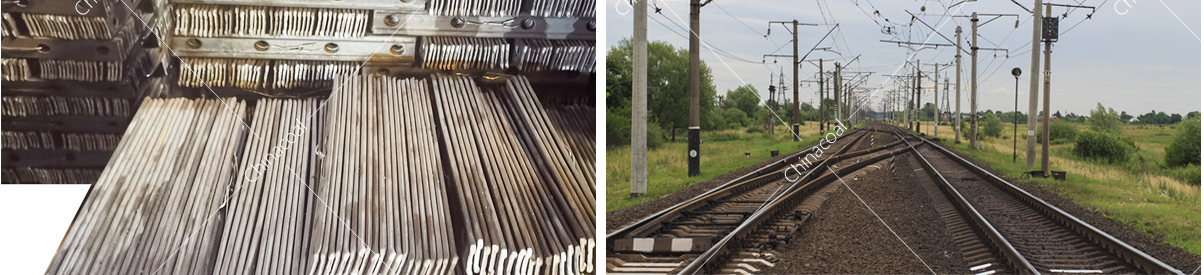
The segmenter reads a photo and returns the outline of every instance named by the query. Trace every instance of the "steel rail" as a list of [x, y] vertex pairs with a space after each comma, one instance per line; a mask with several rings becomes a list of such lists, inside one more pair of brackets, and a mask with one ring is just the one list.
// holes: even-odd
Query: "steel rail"
[[[785, 166], [788, 160], [793, 159], [810, 153], [817, 149], [817, 145], [801, 151], [797, 152], [781, 160], [764, 166], [727, 182], [689, 200], [684, 201], [648, 216], [636, 222], [624, 226], [607, 234], [606, 238], [608, 247], [613, 247], [615, 238], [626, 236], [630, 233], [661, 220], [669, 214], [693, 207], [698, 204], [727, 193], [735, 188], [739, 187], [751, 179], [762, 176], [769, 172], [774, 172]], [[854, 131], [865, 131], [862, 129], [855, 129]]]
[[[701, 254], [679, 272], [678, 275], [689, 275], [696, 274], [700, 271], [711, 274], [710, 266], [717, 262], [723, 262], [722, 259], [713, 262], [709, 261], [716, 256], [727, 255], [728, 248], [727, 244], [748, 234], [758, 226], [761, 221], [773, 216], [765, 213], [776, 213], [780, 206], [789, 204], [796, 198], [801, 198], [799, 194], [808, 195], [815, 190], [818, 182], [830, 182], [836, 179], [833, 173], [824, 174], [808, 181], [799, 180], [786, 189], [781, 196], [777, 197], [745, 219], [738, 227], [718, 241], [709, 249]], [[834, 155], [815, 165], [815, 167], [822, 167], [830, 162], [835, 163], [843, 159], [844, 152], [860, 141], [869, 132], [863, 131], [861, 135], [857, 137], [850, 143], [837, 150]], [[869, 161], [862, 161], [855, 164], [837, 169], [841, 171], [854, 171], [875, 162], [886, 158], [886, 157], [893, 154], [884, 154], [873, 158]]]
[[[902, 140], [908, 143], [913, 152], [917, 157], [924, 164], [923, 168], [941, 182], [939, 186], [955, 204], [954, 204], [966, 219], [973, 221], [970, 225], [975, 226], [995, 245], [997, 251], [1005, 257], [1008, 263], [1012, 265], [1013, 271], [1017, 273], [1034, 274], [1040, 274], [1040, 272], [1027, 261], [988, 221], [970, 204], [968, 200], [957, 191], [935, 168], [915, 147], [917, 147], [907, 140], [903, 136], [899, 134], [896, 128], [891, 127], [892, 132]], [[925, 141], [926, 140], [913, 134], [913, 136]]]
[[1128, 262], [1135, 265], [1143, 270], [1152, 274], [1185, 274], [1178, 270], [1112, 236], [1056, 207], [1003, 179], [976, 165], [929, 140], [922, 140], [927, 144], [932, 146], [964, 167], [968, 168], [976, 174], [999, 186], [1006, 192], [1082, 235]]

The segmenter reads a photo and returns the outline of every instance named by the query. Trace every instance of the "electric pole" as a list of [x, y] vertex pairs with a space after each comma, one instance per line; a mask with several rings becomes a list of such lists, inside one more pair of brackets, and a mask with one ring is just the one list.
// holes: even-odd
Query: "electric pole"
[[690, 15], [691, 19], [690, 26], [692, 34], [689, 41], [689, 94], [688, 151], [688, 177], [700, 175], [700, 99], [699, 101], [700, 87], [699, 32], [700, 11], [701, 5], [699, 0], [690, 0]]
[[920, 133], [921, 129], [920, 127], [921, 91], [920, 85], [921, 83], [922, 72], [920, 69], [920, 62], [917, 58], [915, 68], [915, 76], [913, 81], [914, 89], [914, 95], [913, 99], [914, 101], [913, 114], [914, 132]]
[[977, 98], [976, 94], [977, 88], [977, 55], [978, 47], [977, 40], [978, 18], [978, 13], [974, 12], [971, 16], [972, 27], [971, 54], [971, 77], [970, 81], [971, 91], [970, 105], [971, 113], [971, 132], [970, 139], [971, 147], [977, 149], [977, 137], [978, 133], [977, 116]]
[[823, 59], [819, 59], [819, 79], [820, 101], [820, 108], [818, 113], [820, 114], [819, 123], [819, 127], [821, 134], [825, 129], [827, 121], [827, 115], [824, 110], [824, 99], [826, 96], [826, 92], [824, 84], [824, 80]]
[[[1056, 39], [1057, 29], [1052, 27], [1053, 34], [1045, 33], [1043, 42], [1045, 42], [1044, 59], [1044, 87], [1043, 100], [1042, 147], [1042, 171], [1047, 178], [1050, 174], [1049, 161], [1049, 131], [1050, 117], [1049, 113], [1050, 107], [1050, 98], [1051, 56], [1050, 58], [1052, 44]], [[1042, 22], [1045, 24], [1057, 24], [1057, 18], [1051, 18], [1051, 7], [1048, 2], [1045, 6], [1045, 17]]]
[[960, 109], [961, 102], [960, 95], [961, 64], [962, 50], [962, 42], [961, 35], [962, 31], [960, 25], [956, 29], [956, 33], [957, 49], [955, 57], [956, 61], [955, 83], [955, 118], [954, 130], [955, 144], [960, 144], [961, 126], [962, 119]]
[[[799, 54], [798, 25], [811, 26], [818, 26], [818, 24], [798, 23], [798, 19], [789, 22], [781, 21], [770, 21], [769, 24], [791, 24], [792, 28], [793, 42], [794, 47], [793, 54], [790, 56], [794, 79], [793, 89], [793, 96], [794, 100], [792, 104], [793, 111], [791, 127], [793, 139], [795, 141], [799, 141], [799, 121], [800, 117], [799, 108], [800, 104], [798, 92], [799, 86], [799, 65], [806, 56], [800, 59]], [[835, 30], [835, 27], [819, 41], [822, 42]], [[784, 57], [783, 55], [771, 54], [765, 54], [764, 56]], [[814, 47], [810, 50], [813, 51]]]
[[633, 51], [632, 115], [631, 136], [631, 166], [630, 191], [631, 197], [638, 197], [647, 193], [647, 161], [646, 157], [647, 153], [647, 35], [647, 11], [646, 0], [635, 0]]
[[835, 62], [835, 70], [833, 76], [833, 82], [834, 84], [833, 89], [835, 108], [835, 112], [834, 119], [839, 122], [842, 117], [841, 90], [841, 78], [840, 74], [841, 70], [841, 66], [839, 62]]
[[1034, 0], [1035, 2], [1033, 9], [1033, 20], [1032, 43], [1030, 75], [1030, 90], [1027, 127], [1026, 152], [1026, 167], [1035, 167], [1036, 149], [1036, 141], [1035, 137], [1036, 123], [1036, 117], [1038, 101], [1038, 83], [1040, 68], [1040, 45], [1039, 41], [1041, 32], [1041, 18], [1042, 0]]
[[793, 70], [794, 82], [792, 91], [794, 100], [793, 105], [792, 129], [793, 141], [800, 141], [799, 132], [799, 120], [800, 116], [799, 109], [800, 104], [798, 92], [799, 86], [799, 66], [801, 61], [798, 57], [799, 52], [798, 27], [798, 20], [792, 20], [793, 34], [793, 42], [794, 46], [792, 62], [791, 62]]
[[933, 76], [934, 84], [933, 95], [934, 93], [934, 116], [933, 137], [939, 137], [937, 133], [939, 125], [939, 114], [940, 110], [939, 105], [939, 93], [938, 91], [939, 81], [937, 80], [939, 72], [939, 64], [934, 64], [934, 72]]

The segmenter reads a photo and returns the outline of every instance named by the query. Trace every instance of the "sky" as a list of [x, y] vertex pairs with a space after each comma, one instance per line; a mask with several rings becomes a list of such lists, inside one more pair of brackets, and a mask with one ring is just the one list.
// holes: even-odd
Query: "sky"
[[[978, 47], [1010, 49], [1006, 52], [980, 50], [978, 56], [979, 110], [1008, 110], [1014, 109], [1016, 79], [1010, 75], [1011, 68], [1018, 67], [1024, 72], [1019, 79], [1020, 110], [1026, 112], [1029, 94], [1032, 27], [1032, 15], [1024, 9], [1031, 9], [1035, 1], [985, 0], [954, 5], [958, 0], [933, 1], [841, 0], [790, 1], [780, 0], [715, 0], [702, 8], [699, 34], [703, 42], [700, 57], [711, 69], [719, 95], [745, 84], [752, 84], [766, 98], [772, 75], [784, 71], [787, 85], [793, 80], [788, 58], [763, 57], [764, 54], [792, 54], [792, 36], [785, 25], [770, 25], [769, 21], [798, 21], [819, 26], [799, 26], [800, 56], [815, 46], [830, 49], [813, 51], [806, 59], [849, 60], [860, 55], [846, 70], [875, 72], [862, 86], [874, 90], [869, 108], [877, 109], [886, 91], [895, 88], [887, 75], [908, 73], [903, 62], [919, 60], [922, 64], [953, 64], [955, 48], [942, 46], [915, 51], [884, 40], [953, 44], [940, 35], [953, 40], [955, 27], [963, 26], [963, 47], [968, 51], [971, 29], [970, 14], [1017, 14], [986, 22], [993, 17], [980, 16]], [[1201, 0], [1056, 0], [1055, 4], [1095, 6], [1096, 10], [1053, 7], [1054, 15], [1067, 14], [1061, 21], [1059, 40], [1053, 44], [1051, 58], [1051, 110], [1085, 115], [1098, 104], [1135, 115], [1147, 113], [1151, 110], [1183, 114], [1201, 109]], [[648, 40], [666, 41], [679, 48], [688, 48], [689, 1], [685, 0], [649, 1]], [[634, 12], [627, 0], [606, 0], [606, 43], [608, 50], [621, 39], [632, 37]], [[969, 111], [971, 59], [969, 54], [962, 54], [962, 111]], [[800, 82], [801, 102], [817, 103], [818, 83]], [[819, 68], [804, 61], [799, 73], [801, 80], [814, 80]], [[951, 66], [940, 73], [953, 81], [955, 69]], [[827, 39], [820, 40], [836, 23], [840, 24]], [[932, 93], [922, 95], [923, 102], [932, 102]], [[934, 65], [920, 67], [930, 75]], [[938, 30], [937, 36], [920, 21]], [[831, 63], [825, 62], [825, 70], [831, 70]], [[930, 88], [934, 83], [927, 81], [923, 85]], [[954, 95], [951, 83], [949, 95]]]

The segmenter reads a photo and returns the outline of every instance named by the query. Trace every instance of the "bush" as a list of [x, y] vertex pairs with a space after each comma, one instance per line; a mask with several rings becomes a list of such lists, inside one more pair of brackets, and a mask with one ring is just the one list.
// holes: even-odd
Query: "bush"
[[1001, 136], [1003, 128], [1003, 124], [1001, 120], [993, 113], [988, 112], [984, 114], [982, 121], [982, 129], [979, 133], [998, 138]]
[[647, 125], [647, 147], [650, 149], [658, 148], [667, 140], [665, 132], [659, 123], [655, 123], [650, 121]]
[[741, 139], [741, 136], [737, 133], [726, 131], [724, 132], [715, 132], [710, 134], [706, 137], [706, 141], [711, 142], [719, 142], [737, 140]]
[[1165, 149], [1165, 161], [1167, 166], [1179, 166], [1189, 164], [1200, 165], [1201, 143], [1200, 144], [1201, 132], [1201, 122], [1199, 118], [1192, 119], [1181, 122], [1173, 137], [1173, 141]]
[[[969, 123], [963, 120], [961, 128], [962, 132], [962, 137], [968, 139], [970, 138], [971, 131], [969, 125]], [[979, 140], [983, 140], [985, 135], [983, 134], [981, 130], [979, 132], [978, 138]], [[982, 126], [981, 124], [980, 127]]]
[[1107, 163], [1118, 163], [1126, 161], [1132, 148], [1126, 144], [1119, 138], [1110, 134], [1093, 131], [1078, 133], [1073, 150], [1074, 154], [1081, 157], [1091, 159], [1101, 160]]
[[[731, 128], [741, 128], [747, 126], [749, 119], [746, 113], [738, 109], [733, 108], [723, 109], [723, 117], [726, 125], [727, 125]], [[731, 127], [734, 125], [738, 125], [739, 126]]]
[[1170, 168], [1165, 170], [1167, 174], [1171, 177], [1176, 179], [1182, 182], [1190, 184], [1194, 186], [1200, 186], [1201, 182], [1201, 170], [1199, 166], [1195, 165], [1186, 165], [1186, 166], [1174, 168]]
[[1089, 129], [1093, 131], [1101, 132], [1116, 136], [1120, 136], [1123, 135], [1122, 123], [1120, 121], [1119, 116], [1112, 108], [1106, 108], [1099, 103], [1097, 103], [1097, 108], [1090, 111], [1090, 116], [1088, 119]]
[[[631, 107], [626, 105], [622, 107], [608, 109], [606, 116], [606, 132], [608, 145], [630, 145], [631, 141]], [[659, 124], [650, 120], [647, 124], [647, 147], [650, 149], [659, 147], [665, 140], [665, 136], [664, 131]]]
[[1055, 121], [1050, 123], [1050, 138], [1052, 144], [1052, 140], [1058, 139], [1075, 140], [1079, 132], [1076, 126], [1071, 123], [1059, 121]]
[[[1050, 124], [1050, 143], [1054, 145], [1072, 142], [1076, 139], [1079, 131], [1075, 125], [1071, 123], [1062, 121], [1055, 121]], [[1038, 124], [1037, 132], [1036, 136], [1038, 145], [1042, 142], [1043, 132], [1042, 127]]]
[[702, 112], [700, 119], [701, 130], [705, 131], [729, 129], [726, 123], [723, 118], [722, 113], [718, 110], [714, 110], [707, 112]]
[[754, 133], [761, 134], [765, 133], [765, 130], [761, 127], [757, 125], [753, 125], [755, 126], [748, 127], [745, 132], [748, 133]]
[[624, 106], [622, 107], [608, 109], [606, 115], [606, 136], [608, 145], [630, 145], [631, 125], [631, 110], [629, 106]]

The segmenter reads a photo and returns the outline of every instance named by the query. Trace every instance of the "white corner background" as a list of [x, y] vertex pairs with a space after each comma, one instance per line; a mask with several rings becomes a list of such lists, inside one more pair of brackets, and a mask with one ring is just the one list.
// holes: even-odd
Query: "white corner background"
[[90, 185], [22, 185], [0, 184], [0, 274], [44, 274], [62, 240]]

